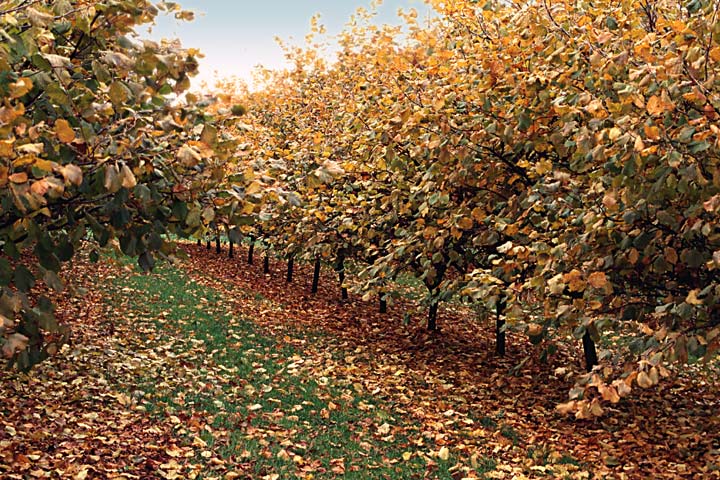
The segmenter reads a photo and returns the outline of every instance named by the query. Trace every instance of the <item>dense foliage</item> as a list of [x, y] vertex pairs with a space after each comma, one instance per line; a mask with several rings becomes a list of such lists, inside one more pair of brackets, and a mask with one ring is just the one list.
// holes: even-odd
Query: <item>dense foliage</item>
[[27, 295], [39, 280], [56, 291], [65, 288], [57, 276], [62, 263], [70, 261], [80, 244], [87, 244], [96, 260], [99, 248], [115, 245], [124, 253], [138, 258], [142, 268], [151, 269], [156, 259], [173, 253], [163, 238], [167, 233], [190, 234], [203, 229], [203, 219], [214, 212], [203, 208], [208, 193], [222, 177], [232, 142], [223, 141], [211, 118], [194, 104], [177, 100], [190, 86], [190, 76], [196, 73], [198, 52], [181, 48], [175, 43], [141, 40], [134, 31], [135, 26], [153, 21], [159, 10], [171, 12], [178, 18], [191, 18], [191, 13], [180, 10], [174, 3], [139, 1], [27, 1], [5, 1], [0, 8], [0, 97], [0, 243], [4, 254], [0, 259], [0, 335], [3, 357], [15, 359], [23, 369], [54, 353], [67, 330], [55, 320], [52, 303], [45, 296]]
[[[246, 99], [253, 125], [248, 167], [262, 171], [254, 186], [298, 193], [250, 210], [255, 232], [282, 254], [326, 259], [337, 266], [349, 258], [362, 267], [363, 291], [384, 293], [389, 280], [407, 272], [426, 283], [430, 329], [436, 329], [437, 303], [454, 296], [486, 306], [486, 311], [500, 312], [506, 328], [525, 332], [551, 356], [558, 342], [582, 338], [591, 368], [595, 362], [594, 344], [605, 345], [620, 332], [628, 341], [623, 356], [601, 348], [601, 367], [581, 378], [564, 409], [585, 417], [602, 413], [601, 401], [616, 402], [636, 385], [647, 389], [669, 374], [668, 365], [712, 357], [720, 342], [717, 271], [720, 261], [716, 215], [720, 207], [717, 121], [720, 44], [716, 3], [699, 1], [680, 7], [674, 2], [531, 2], [511, 4], [458, 1], [433, 2], [441, 17], [421, 26], [412, 12], [405, 14], [406, 29], [374, 26], [362, 11], [339, 37], [341, 48], [337, 63], [328, 64], [319, 46], [287, 51], [296, 68], [265, 75], [266, 87]], [[310, 45], [322, 29], [315, 23]]]

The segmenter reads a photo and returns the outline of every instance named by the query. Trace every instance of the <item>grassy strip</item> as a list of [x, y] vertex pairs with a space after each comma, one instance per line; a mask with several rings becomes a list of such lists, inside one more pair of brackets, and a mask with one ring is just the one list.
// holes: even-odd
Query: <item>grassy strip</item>
[[[428, 447], [418, 447], [419, 428], [395, 416], [387, 405], [358, 389], [341, 385], [333, 379], [314, 375], [312, 362], [288, 341], [263, 335], [251, 320], [236, 317], [219, 292], [198, 285], [177, 269], [162, 267], [153, 275], [136, 275], [115, 279], [110, 289], [128, 298], [124, 314], [134, 320], [143, 336], [137, 348], [148, 348], [150, 356], [164, 355], [166, 361], [156, 361], [139, 379], [134, 394], [143, 398], [144, 408], [152, 414], [180, 423], [178, 431], [187, 437], [187, 442], [200, 447], [193, 461], [206, 466], [201, 471], [217, 470], [217, 464], [209, 461], [217, 457], [249, 478], [331, 478], [366, 479], [451, 478], [452, 458], [447, 461], [432, 459], [421, 452]], [[488, 459], [487, 469], [491, 471], [495, 463]], [[305, 337], [308, 342], [323, 340]]]

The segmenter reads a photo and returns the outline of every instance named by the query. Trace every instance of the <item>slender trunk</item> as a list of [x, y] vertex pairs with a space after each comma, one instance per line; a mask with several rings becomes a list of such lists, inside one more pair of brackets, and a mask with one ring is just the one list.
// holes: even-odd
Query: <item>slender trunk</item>
[[254, 259], [254, 255], [255, 239], [254, 237], [250, 237], [250, 243], [248, 253], [248, 264], [252, 266]]
[[381, 293], [379, 297], [379, 313], [383, 314], [387, 313], [387, 301], [385, 297], [384, 293]]
[[218, 234], [215, 239], [216, 251], [217, 254], [221, 253], [221, 242], [220, 237]]
[[265, 274], [269, 274], [270, 272], [270, 266], [269, 257], [269, 253], [266, 251], [264, 258], [263, 267], [263, 273]]
[[201, 245], [201, 239], [198, 238], [197, 241], [197, 246], [200, 247]]
[[206, 244], [206, 248], [207, 250], [211, 250], [211, 240], [208, 236]]
[[339, 272], [339, 280], [341, 287], [341, 298], [346, 301], [349, 297], [348, 292], [348, 290], [344, 283], [345, 281], [345, 274], [344, 269]]
[[313, 294], [317, 293], [319, 285], [319, 281], [321, 268], [321, 262], [320, 257], [316, 257], [314, 268], [313, 278], [311, 291]]
[[505, 307], [505, 303], [504, 299], [499, 299], [496, 306], [496, 353], [501, 356], [504, 356], [506, 352], [506, 343], [505, 320], [501, 319], [501, 315], [502, 315]]
[[291, 283], [293, 279], [294, 261], [294, 255], [291, 255], [288, 260], [287, 267], [287, 272], [286, 281], [287, 283]]
[[437, 315], [439, 303], [437, 300], [433, 300], [431, 304], [429, 309], [428, 322], [427, 327], [428, 331], [437, 331]]
[[586, 369], [588, 372], [592, 371], [593, 367], [598, 364], [598, 359], [595, 344], [590, 335], [589, 331], [586, 329], [585, 333], [582, 338], [584, 354], [586, 365]]
[[231, 240], [229, 240], [229, 250], [228, 254], [229, 258], [234, 258], [234, 242]]
[[341, 298], [344, 300], [348, 299], [348, 290], [345, 285], [344, 255], [339, 255], [337, 260], [337, 264], [339, 281], [341, 289]]

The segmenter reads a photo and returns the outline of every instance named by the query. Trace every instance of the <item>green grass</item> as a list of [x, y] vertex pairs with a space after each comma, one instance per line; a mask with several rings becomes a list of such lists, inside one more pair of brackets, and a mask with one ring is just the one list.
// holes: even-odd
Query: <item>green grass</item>
[[[254, 479], [275, 474], [284, 479], [308, 478], [305, 473], [312, 472], [312, 478], [383, 479], [435, 478], [450, 479], [453, 459], [431, 467], [419, 451], [428, 452], [433, 446], [418, 447], [414, 442], [421, 437], [419, 427], [398, 416], [380, 400], [334, 380], [316, 376], [311, 368], [304, 364], [302, 354], [292, 344], [265, 334], [248, 318], [239, 318], [230, 311], [220, 293], [192, 282], [181, 270], [163, 266], [151, 275], [136, 274], [113, 282], [106, 298], [114, 299], [123, 294], [129, 299], [122, 316], [130, 312], [138, 331], [137, 348], [155, 361], [128, 391], [141, 391], [144, 410], [161, 419], [180, 419], [177, 429], [188, 445], [201, 439], [206, 449], [231, 464], [242, 464], [244, 474]], [[207, 459], [198, 452], [192, 461], [211, 469]], [[495, 461], [483, 458], [483, 469], [493, 470]], [[193, 420], [210, 427], [192, 429]], [[413, 453], [409, 460], [402, 459], [405, 452]], [[307, 342], [324, 341], [319, 338], [306, 338]], [[343, 464], [344, 473], [337, 468]]]

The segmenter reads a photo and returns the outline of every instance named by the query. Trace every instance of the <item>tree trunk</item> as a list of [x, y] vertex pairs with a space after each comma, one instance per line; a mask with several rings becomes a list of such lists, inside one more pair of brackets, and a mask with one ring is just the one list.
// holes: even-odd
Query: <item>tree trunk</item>
[[381, 293], [379, 297], [379, 313], [383, 314], [387, 313], [387, 301], [385, 297], [384, 293]]
[[201, 247], [201, 240], [199, 237], [197, 240], [197, 246], [200, 247]]
[[231, 240], [229, 240], [229, 252], [228, 254], [229, 258], [234, 258], [234, 242]]
[[437, 315], [439, 303], [437, 300], [433, 300], [431, 304], [429, 309], [428, 322], [427, 327], [428, 331], [437, 331]]
[[270, 272], [270, 266], [269, 257], [269, 253], [266, 251], [264, 258], [263, 267], [263, 273], [265, 274], [269, 274]]
[[221, 242], [220, 237], [218, 234], [215, 239], [216, 249], [216, 253], [219, 254], [221, 253]]
[[582, 338], [584, 354], [586, 365], [586, 369], [588, 372], [592, 371], [593, 367], [598, 364], [598, 359], [595, 344], [591, 337], [590, 332], [586, 329], [585, 333]]
[[344, 284], [345, 280], [344, 260], [344, 256], [340, 255], [337, 260], [337, 264], [339, 281], [341, 289], [341, 297], [344, 301], [348, 299], [348, 290]]
[[207, 250], [211, 250], [211, 240], [208, 236], [206, 244], [206, 248]]
[[250, 243], [248, 253], [248, 264], [252, 266], [254, 259], [254, 255], [255, 239], [254, 237], [250, 237]]
[[318, 290], [321, 267], [321, 262], [320, 257], [316, 257], [314, 268], [313, 279], [312, 284], [311, 293], [315, 294]]
[[501, 356], [504, 356], [506, 352], [506, 339], [505, 324], [505, 320], [501, 319], [501, 316], [505, 307], [505, 303], [504, 299], [499, 299], [496, 306], [496, 353]]
[[345, 280], [345, 274], [344, 269], [339, 272], [339, 280], [341, 287], [341, 298], [346, 301], [349, 297], [347, 288], [344, 284]]
[[294, 261], [294, 255], [293, 255], [289, 257], [287, 265], [287, 272], [286, 281], [287, 283], [291, 283], [293, 279]]

